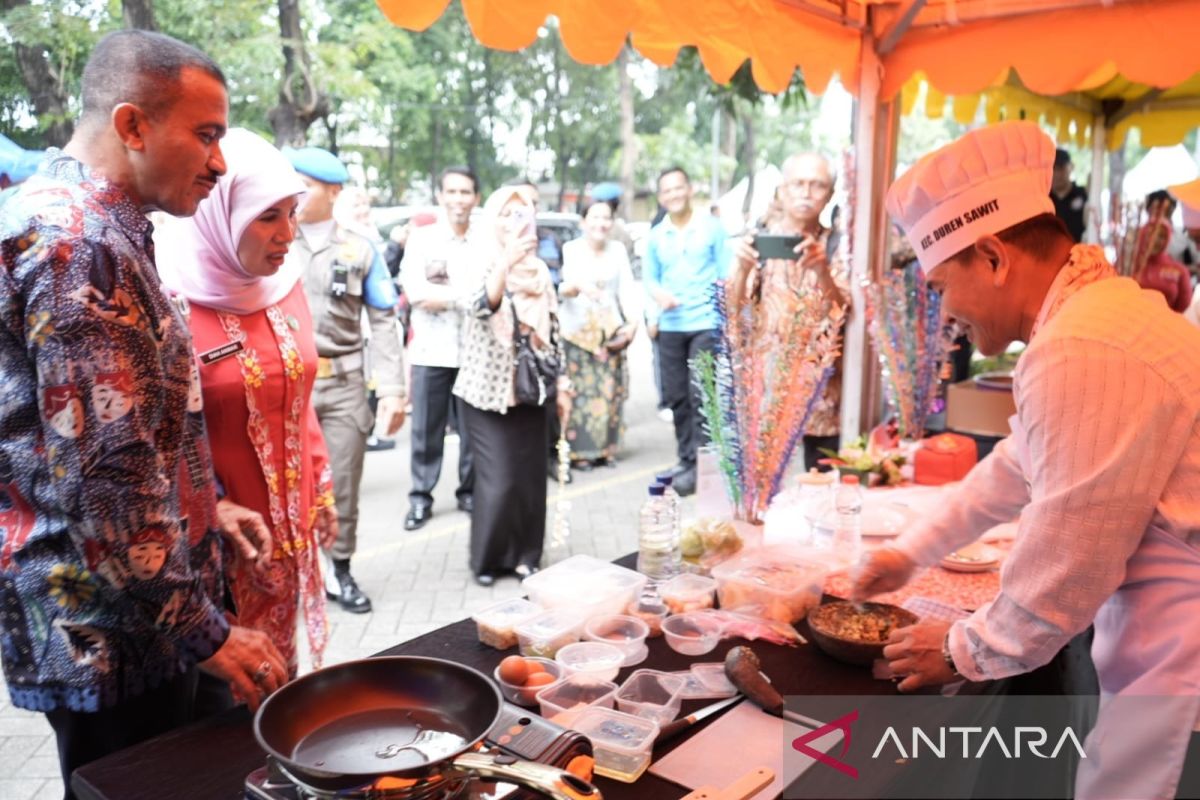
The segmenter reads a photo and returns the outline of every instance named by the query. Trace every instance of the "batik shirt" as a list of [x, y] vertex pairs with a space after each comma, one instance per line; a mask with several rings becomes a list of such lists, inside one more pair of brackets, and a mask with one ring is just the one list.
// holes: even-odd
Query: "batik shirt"
[[0, 211], [0, 655], [13, 704], [26, 709], [92, 711], [124, 701], [212, 656], [229, 633], [219, 602], [222, 590], [211, 464], [205, 441], [198, 377], [187, 326], [163, 292], [153, 262], [150, 223], [122, 190], [95, 176], [79, 162], [52, 149], [40, 169]]

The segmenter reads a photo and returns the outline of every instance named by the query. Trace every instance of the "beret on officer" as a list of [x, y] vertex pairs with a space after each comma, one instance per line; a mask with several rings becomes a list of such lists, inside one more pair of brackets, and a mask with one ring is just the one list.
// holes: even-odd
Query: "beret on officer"
[[1183, 225], [1185, 229], [1193, 229], [1200, 228], [1200, 178], [1187, 183], [1169, 186], [1168, 191], [1181, 204], [1183, 219]]
[[282, 152], [289, 160], [296, 171], [319, 181], [330, 184], [345, 184], [351, 179], [345, 166], [335, 155], [328, 151], [317, 147], [309, 146], [301, 148], [284, 147]]
[[1009, 121], [972, 130], [952, 143], [923, 157], [891, 186], [886, 197], [887, 212], [903, 228], [923, 269], [929, 270], [975, 243], [980, 236], [994, 234], [1039, 215], [1055, 211], [1049, 193], [1056, 150], [1053, 141], [1033, 121]]

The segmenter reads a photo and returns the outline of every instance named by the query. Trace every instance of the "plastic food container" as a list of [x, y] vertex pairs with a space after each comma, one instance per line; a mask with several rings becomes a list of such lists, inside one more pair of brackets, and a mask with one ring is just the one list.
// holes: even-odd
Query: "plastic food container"
[[537, 705], [536, 695], [544, 689], [557, 685], [564, 678], [564, 671], [561, 665], [549, 659], [532, 657], [525, 660], [531, 662], [536, 662], [542, 666], [545, 672], [551, 675], [554, 679], [552, 683], [537, 685], [517, 685], [509, 683], [501, 679], [499, 673], [500, 669], [499, 665], [494, 669], [493, 676], [505, 699], [518, 705], [527, 706]]
[[641, 596], [630, 604], [627, 612], [628, 616], [634, 616], [646, 623], [649, 628], [649, 638], [655, 638], [662, 635], [662, 623], [669, 615], [669, 609], [655, 590], [651, 589], [642, 591]]
[[793, 624], [806, 617], [807, 612], [820, 603], [824, 581], [829, 571], [828, 563], [818, 554], [803, 548], [780, 546], [762, 548], [742, 554], [715, 567], [711, 573], [718, 583], [718, 593], [722, 609], [733, 610], [746, 606], [755, 606], [756, 616]]
[[523, 598], [513, 598], [489, 605], [475, 614], [472, 618], [476, 622], [479, 641], [484, 644], [500, 650], [504, 650], [517, 646], [518, 640], [515, 630], [515, 626], [543, 612], [543, 608]]
[[700, 611], [668, 618], [663, 624], [663, 633], [669, 647], [676, 652], [686, 655], [703, 655], [713, 650], [720, 640], [723, 626], [719, 619], [710, 614]]
[[562, 667], [568, 675], [584, 676], [609, 681], [615, 678], [625, 658], [625, 652], [612, 644], [588, 641], [569, 644], [562, 647], [555, 657], [556, 662]]
[[619, 710], [632, 715], [654, 721], [661, 726], [670, 723], [678, 715], [682, 699], [682, 693], [687, 683], [685, 679], [671, 673], [654, 670], [643, 669], [634, 671], [618, 690], [615, 697]]
[[605, 708], [592, 708], [579, 715], [572, 728], [588, 737], [593, 744], [596, 773], [622, 782], [633, 783], [641, 776], [650, 763], [652, 746], [659, 733], [659, 725], [653, 721]]
[[709, 693], [707, 697], [719, 698], [730, 697], [738, 693], [738, 689], [728, 678], [725, 669], [724, 663], [705, 663], [701, 664], [693, 664], [690, 669], [691, 675], [699, 681]]
[[558, 684], [539, 691], [536, 696], [540, 708], [541, 716], [564, 727], [573, 727], [574, 720], [585, 710], [596, 705], [610, 709], [614, 706], [614, 697], [617, 687], [615, 683], [584, 676], [576, 675], [565, 678]]
[[711, 578], [695, 574], [681, 574], [666, 582], [661, 589], [661, 595], [671, 614], [681, 614], [693, 611], [711, 608], [714, 606], [714, 595], [718, 583]]
[[525, 579], [521, 584], [531, 601], [547, 609], [573, 608], [579, 610], [584, 618], [621, 614], [638, 596], [648, 579], [645, 575], [590, 556], [576, 555], [562, 561]]
[[577, 611], [561, 609], [548, 611], [526, 620], [515, 627], [521, 655], [553, 659], [561, 647], [579, 641], [583, 618]]
[[639, 663], [647, 657], [648, 651], [645, 641], [650, 632], [649, 625], [638, 617], [623, 615], [613, 615], [590, 620], [585, 627], [585, 640], [593, 642], [602, 642], [616, 647], [622, 651], [624, 658], [621, 666], [626, 667]]

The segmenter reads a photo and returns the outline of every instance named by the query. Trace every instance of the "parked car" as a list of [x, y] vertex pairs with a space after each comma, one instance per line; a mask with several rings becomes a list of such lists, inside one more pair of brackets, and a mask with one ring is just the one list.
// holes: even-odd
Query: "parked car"
[[555, 287], [561, 282], [562, 248], [566, 242], [576, 239], [582, 234], [581, 217], [573, 213], [539, 212], [537, 216], [537, 232], [539, 241], [537, 255], [548, 265]]

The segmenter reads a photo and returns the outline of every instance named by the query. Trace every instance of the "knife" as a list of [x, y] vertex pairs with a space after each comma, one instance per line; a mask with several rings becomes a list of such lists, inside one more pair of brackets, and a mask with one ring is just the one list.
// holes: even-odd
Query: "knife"
[[736, 694], [730, 697], [711, 704], [697, 711], [690, 715], [674, 721], [661, 728], [654, 744], [656, 746], [676, 736], [701, 721], [734, 705], [744, 698], [742, 694]]

